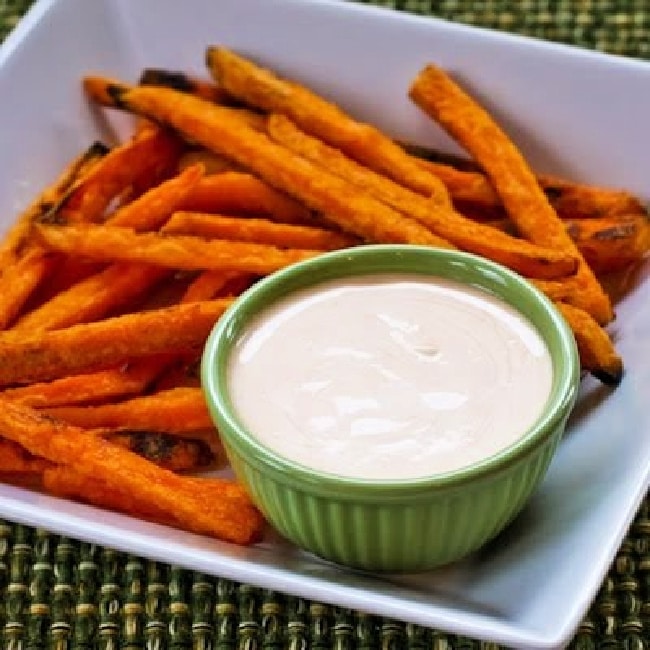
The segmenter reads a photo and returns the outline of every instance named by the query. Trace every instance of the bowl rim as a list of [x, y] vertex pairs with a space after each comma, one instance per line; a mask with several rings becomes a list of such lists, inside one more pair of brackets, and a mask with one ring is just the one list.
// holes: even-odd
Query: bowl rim
[[[264, 472], [273, 472], [277, 481], [294, 486], [300, 485], [312, 492], [353, 498], [363, 494], [368, 497], [399, 497], [409, 493], [427, 494], [431, 489], [454, 488], [475, 480], [497, 474], [525, 458], [555, 434], [564, 424], [576, 400], [580, 378], [580, 367], [576, 343], [572, 331], [557, 308], [542, 292], [520, 275], [497, 263], [483, 257], [462, 251], [407, 244], [370, 244], [329, 252], [289, 266], [261, 279], [240, 295], [218, 320], [207, 339], [201, 359], [201, 385], [210, 412], [228, 453], [231, 446], [249, 464]], [[529, 315], [524, 314], [542, 336], [549, 350], [555, 345], [557, 352], [551, 355], [554, 374], [552, 389], [542, 414], [528, 430], [510, 445], [475, 463], [447, 472], [405, 479], [366, 479], [334, 474], [312, 468], [283, 456], [257, 439], [240, 421], [219, 377], [225, 377], [228, 355], [235, 340], [250, 319], [270, 304], [296, 290], [317, 285], [330, 279], [392, 272], [421, 275], [422, 271], [386, 269], [381, 262], [385, 254], [401, 261], [423, 256], [431, 256], [446, 265], [447, 273], [430, 273], [435, 277], [449, 278], [449, 272], [455, 265], [469, 270], [476, 280], [472, 285], [500, 298], [522, 313], [520, 306], [507, 299], [499, 290], [508, 287], [522, 296], [527, 305], [538, 307], [538, 317], [545, 321], [545, 332], [535, 325]], [[362, 272], [346, 270], [346, 264], [355, 261], [369, 263], [373, 258], [380, 260], [372, 270]], [[323, 272], [333, 274], [320, 277]]]

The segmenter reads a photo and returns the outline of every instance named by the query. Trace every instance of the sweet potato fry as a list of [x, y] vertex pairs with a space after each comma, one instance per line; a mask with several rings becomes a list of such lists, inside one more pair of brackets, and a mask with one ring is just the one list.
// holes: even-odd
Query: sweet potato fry
[[613, 217], [619, 215], [647, 215], [647, 211], [637, 197], [623, 190], [619, 190], [575, 183], [551, 175], [539, 175], [538, 180], [550, 203], [562, 218], [586, 218]]
[[428, 65], [420, 73], [411, 86], [409, 93], [411, 98], [419, 107], [433, 118], [461, 144], [484, 170], [499, 195], [508, 214], [522, 234], [532, 242], [574, 255], [579, 259], [577, 276], [582, 285], [582, 291], [576, 296], [577, 306], [590, 312], [601, 325], [608, 322], [614, 317], [609, 299], [566, 231], [563, 224], [551, 206], [522, 155], [508, 137], [485, 110], [481, 107], [442, 70], [433, 65]]
[[87, 257], [91, 259], [110, 261], [123, 260], [146, 263], [174, 269], [238, 271], [249, 273], [266, 274], [294, 263], [317, 255], [319, 251], [281, 249], [268, 245], [215, 240], [207, 241], [198, 237], [165, 235], [160, 233], [137, 233], [131, 229], [109, 226], [79, 224], [66, 226], [53, 226], [43, 225], [35, 226], [35, 235], [42, 244], [54, 250]]
[[181, 71], [161, 69], [157, 68], [148, 68], [142, 71], [139, 81], [140, 85], [162, 86], [189, 93], [215, 103], [227, 103], [231, 100], [229, 95], [215, 84], [207, 80], [196, 77]]
[[5, 437], [25, 447], [30, 453], [60, 464], [73, 466], [78, 473], [106, 483], [107, 487], [117, 486], [119, 490], [136, 495], [140, 502], [147, 501], [160, 510], [174, 513], [174, 519], [187, 530], [242, 544], [250, 543], [259, 537], [263, 523], [262, 518], [252, 505], [247, 506], [242, 498], [229, 498], [226, 491], [211, 500], [202, 497], [195, 479], [189, 480], [157, 466], [136, 454], [73, 426], [58, 422], [33, 410], [0, 398], [0, 427]]
[[108, 152], [103, 144], [96, 142], [87, 150], [69, 164], [52, 184], [44, 189], [40, 194], [15, 221], [0, 243], [0, 278], [10, 264], [16, 260], [16, 255], [28, 236], [33, 222], [54, 210], [78, 180], [86, 174], [98, 160]]
[[248, 274], [221, 272], [223, 271], [203, 271], [190, 283], [186, 290], [182, 300], [185, 303], [207, 300], [217, 297], [229, 297], [239, 295], [243, 290], [249, 286], [256, 276]]
[[33, 332], [64, 328], [75, 324], [97, 320], [129, 304], [134, 300], [142, 296], [169, 273], [168, 269], [134, 263], [114, 263], [96, 274], [77, 283], [67, 290], [58, 294], [34, 310], [24, 315], [11, 329], [15, 332]]
[[109, 204], [125, 190], [135, 184], [153, 185], [165, 178], [176, 168], [183, 144], [175, 135], [158, 127], [152, 127], [144, 133], [113, 149], [87, 174], [83, 180], [68, 197], [59, 210], [52, 218], [67, 222], [92, 222], [101, 221]]
[[35, 383], [2, 391], [1, 396], [23, 405], [38, 408], [48, 408], [100, 402], [105, 400], [122, 398], [141, 393], [146, 390], [161, 370], [176, 357], [164, 354], [136, 360], [121, 367], [99, 371], [92, 373], [67, 376], [49, 382]]
[[[164, 269], [136, 263], [117, 263], [84, 278], [83, 271], [93, 269], [77, 260], [69, 267], [80, 270], [77, 282], [63, 291], [56, 293], [32, 312], [24, 316], [13, 329], [26, 330], [54, 329], [101, 318], [145, 293], [169, 272]], [[117, 211], [109, 220], [112, 225], [128, 226], [137, 230], [157, 229], [171, 214], [202, 176], [202, 167], [196, 166], [186, 170], [177, 176], [155, 187]]]
[[[537, 180], [552, 206], [562, 219], [593, 218], [631, 214], [640, 215], [645, 214], [645, 210], [638, 198], [625, 191], [576, 183], [548, 175], [537, 175]], [[501, 200], [487, 177], [478, 171], [458, 169], [452, 165], [416, 157], [418, 164], [438, 176], [446, 186], [452, 198], [456, 202], [490, 208], [501, 207]]]
[[108, 221], [110, 225], [128, 227], [138, 231], [156, 230], [181, 206], [194, 187], [199, 183], [203, 175], [203, 166], [195, 165], [184, 170], [174, 177], [154, 187], [136, 199], [119, 209]]
[[[140, 497], [139, 493], [131, 493], [117, 485], [108, 485], [105, 481], [78, 473], [73, 467], [58, 465], [45, 470], [43, 474], [44, 486], [47, 491], [57, 496], [83, 501], [99, 507], [106, 508], [173, 527], [180, 527], [172, 510], [167, 510]], [[194, 479], [184, 476], [184, 481], [189, 485], [195, 484], [198, 494], [205, 499], [226, 497], [234, 501], [240, 500], [245, 506], [250, 502], [243, 489], [235, 482], [223, 479]]]
[[[645, 214], [623, 214], [605, 217], [570, 219], [563, 219], [564, 226], [586, 261], [597, 276], [601, 276], [630, 267], [643, 259], [650, 246], [650, 222]], [[511, 234], [517, 230], [514, 225], [507, 217], [498, 219], [489, 219], [486, 223], [495, 228]]]
[[576, 243], [583, 256], [592, 269], [598, 274], [603, 274], [624, 269], [641, 260], [647, 254], [650, 244], [650, 228], [648, 217], [643, 214], [625, 214], [602, 218], [565, 220], [564, 224], [570, 236]]
[[328, 251], [353, 246], [360, 243], [358, 239], [347, 235], [322, 228], [289, 224], [280, 224], [264, 219], [228, 217], [203, 213], [179, 211], [175, 213], [162, 229], [163, 233], [179, 235], [191, 235], [211, 239], [221, 239], [265, 244], [285, 248], [296, 248]]
[[211, 450], [203, 441], [192, 439], [188, 437], [179, 437], [163, 433], [148, 431], [120, 431], [104, 437], [112, 443], [133, 452], [159, 466], [178, 473], [204, 471], [215, 464], [215, 458]]
[[185, 137], [224, 154], [257, 172], [266, 182], [292, 195], [348, 232], [374, 242], [410, 243], [450, 248], [451, 244], [432, 233], [418, 222], [397, 212], [370, 196], [360, 194], [355, 187], [346, 181], [327, 172], [273, 142], [265, 135], [247, 127], [231, 115], [230, 110], [169, 89], [145, 87], [131, 88], [109, 82], [110, 89], [93, 94], [96, 87], [102, 84], [101, 78], [86, 79], [86, 87], [92, 98], [101, 99], [108, 94], [112, 101], [110, 105], [145, 115], [178, 129]]
[[298, 224], [314, 224], [314, 219], [307, 208], [286, 194], [275, 189], [254, 176], [241, 172], [226, 172], [208, 177], [204, 177], [192, 190], [178, 209], [183, 210], [216, 213], [266, 216], [281, 223]]
[[43, 409], [43, 412], [53, 417], [87, 429], [110, 428], [161, 432], [187, 432], [211, 428], [213, 424], [207, 409], [201, 388], [177, 388], [148, 395], [139, 396], [125, 401], [95, 406], [63, 407]]
[[558, 280], [547, 280], [531, 279], [530, 282], [536, 286], [541, 291], [551, 300], [555, 302], [560, 301], [569, 303], [575, 301], [575, 293], [581, 291], [581, 286], [576, 280], [575, 276]]
[[223, 47], [209, 47], [206, 52], [206, 62], [210, 71], [221, 87], [233, 96], [254, 107], [287, 115], [305, 131], [340, 149], [356, 160], [425, 196], [430, 196], [435, 203], [450, 206], [450, 199], [445, 187], [437, 177], [418, 166], [402, 148], [373, 126], [355, 121], [335, 105], [296, 83], [279, 78], [269, 70], [263, 68]]
[[573, 331], [579, 351], [581, 366], [605, 384], [614, 386], [619, 384], [622, 379], [624, 371], [622, 359], [617, 353], [607, 332], [587, 312], [567, 303], [557, 302], [556, 305]]
[[182, 171], [188, 167], [199, 164], [203, 166], [206, 175], [212, 175], [235, 171], [240, 172], [244, 169], [224, 156], [203, 148], [197, 148], [186, 152], [180, 157], [178, 165], [179, 171]]
[[165, 353], [181, 353], [194, 350], [203, 344], [213, 325], [230, 303], [232, 299], [217, 300], [171, 306], [167, 308], [129, 314], [91, 323], [82, 324], [63, 329], [39, 333], [0, 333], [0, 358], [4, 359], [0, 367], [0, 385], [44, 381], [67, 375], [77, 374], [118, 365], [134, 358]]
[[460, 248], [484, 256], [501, 263], [529, 277], [554, 278], [573, 274], [577, 267], [577, 259], [569, 255], [540, 247], [466, 218], [449, 208], [436, 205], [426, 198], [360, 165], [337, 150], [301, 131], [286, 116], [274, 114], [269, 117], [268, 128], [271, 137], [284, 146], [355, 185], [362, 191], [366, 191], [393, 208], [404, 213], [420, 222], [433, 232]]
[[73, 466], [65, 465], [55, 465], [43, 471], [43, 488], [50, 494], [57, 497], [79, 501], [103, 508], [112, 510], [156, 523], [178, 528], [178, 524], [172, 513], [143, 500], [125, 490], [95, 478], [78, 473]]
[[27, 301], [48, 274], [52, 272], [58, 261], [56, 256], [39, 246], [32, 246], [17, 259], [8, 265], [0, 277], [0, 330], [5, 329], [12, 324], [19, 315]]
[[18, 443], [0, 438], [0, 472], [4, 473], [21, 474], [40, 474], [47, 468], [51, 466], [50, 462], [29, 453]]

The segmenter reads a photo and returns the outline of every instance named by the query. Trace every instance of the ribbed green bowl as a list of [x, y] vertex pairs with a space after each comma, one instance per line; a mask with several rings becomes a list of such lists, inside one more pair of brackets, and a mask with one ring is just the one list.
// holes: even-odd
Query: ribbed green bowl
[[[301, 547], [333, 562], [374, 571], [422, 571], [460, 558], [479, 548], [503, 529], [521, 509], [544, 476], [559, 441], [576, 398], [579, 379], [579, 364], [574, 337], [560, 314], [541, 293], [515, 273], [482, 258], [465, 253], [416, 246], [372, 245], [328, 253], [271, 275], [243, 294], [221, 318], [206, 343], [202, 361], [202, 381], [207, 403], [237, 477], [246, 485], [254, 501], [276, 530]], [[427, 274], [474, 285], [506, 301], [522, 313], [536, 326], [550, 350], [553, 369], [553, 385], [545, 410], [533, 427], [511, 446], [479, 463], [448, 473], [410, 480], [359, 480], [319, 472], [286, 459], [258, 442], [242, 425], [228, 395], [227, 367], [230, 351], [253, 316], [286, 294], [327, 280], [371, 273], [404, 273]]]

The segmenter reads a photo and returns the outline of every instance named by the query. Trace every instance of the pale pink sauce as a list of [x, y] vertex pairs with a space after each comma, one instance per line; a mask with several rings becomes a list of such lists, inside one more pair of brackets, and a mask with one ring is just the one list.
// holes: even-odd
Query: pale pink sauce
[[231, 355], [228, 373], [229, 389], [240, 420], [258, 440], [281, 455], [309, 467], [329, 473], [365, 479], [403, 479], [427, 476], [457, 469], [493, 455], [517, 440], [539, 418], [551, 390], [552, 372], [549, 352], [538, 332], [525, 318], [505, 303], [481, 291], [454, 282], [421, 276], [390, 274], [332, 281], [287, 297], [260, 314], [248, 327]]

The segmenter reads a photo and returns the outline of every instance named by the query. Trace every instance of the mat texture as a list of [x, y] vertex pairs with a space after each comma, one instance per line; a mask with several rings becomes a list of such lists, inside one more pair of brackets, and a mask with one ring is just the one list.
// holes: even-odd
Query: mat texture
[[[497, 645], [309, 601], [146, 560], [13, 523], [0, 521], [0, 647], [9, 650], [96, 648], [104, 650], [147, 648], [154, 650], [192, 648], [196, 650], [279, 648], [394, 649], [500, 649]], [[650, 0], [486, 0], [376, 0], [370, 3], [485, 27], [510, 31], [633, 57], [650, 59]], [[573, 649], [622, 648], [629, 650], [650, 650], [650, 499], [645, 500], [590, 610], [569, 647]], [[31, 3], [24, 0], [0, 0], [0, 39], [7, 35]]]

